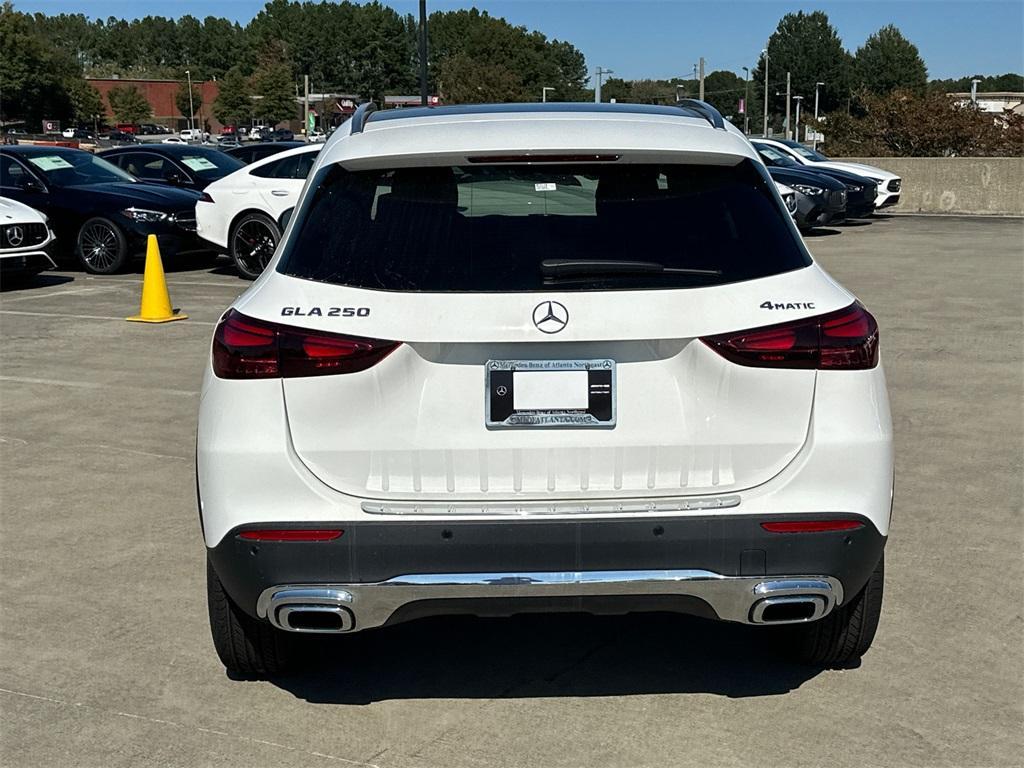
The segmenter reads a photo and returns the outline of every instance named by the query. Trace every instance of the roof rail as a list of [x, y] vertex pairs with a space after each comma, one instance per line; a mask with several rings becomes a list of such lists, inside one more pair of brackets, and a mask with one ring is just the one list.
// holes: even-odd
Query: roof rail
[[362, 104], [358, 107], [350, 120], [351, 126], [350, 135], [354, 135], [362, 132], [366, 123], [369, 119], [370, 115], [377, 110], [376, 104], [371, 101]]
[[701, 100], [688, 98], [680, 100], [677, 104], [678, 107], [691, 110], [698, 113], [700, 116], [705, 118], [714, 128], [718, 129], [725, 130], [725, 124], [724, 119], [718, 110], [706, 102]]

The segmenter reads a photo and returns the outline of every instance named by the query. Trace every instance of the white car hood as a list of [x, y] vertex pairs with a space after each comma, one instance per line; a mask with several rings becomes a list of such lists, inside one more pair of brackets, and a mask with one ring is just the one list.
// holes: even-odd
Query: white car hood
[[46, 223], [47, 219], [45, 215], [38, 211], [24, 204], [9, 198], [0, 197], [0, 223]]
[[899, 178], [896, 174], [875, 167], [864, 164], [832, 161], [811, 163], [809, 167], [819, 166], [838, 170], [847, 171], [860, 175], [881, 179], [887, 181]]

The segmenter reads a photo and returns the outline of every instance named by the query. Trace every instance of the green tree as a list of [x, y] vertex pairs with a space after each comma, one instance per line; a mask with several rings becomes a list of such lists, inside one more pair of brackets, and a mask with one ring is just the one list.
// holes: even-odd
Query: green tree
[[108, 93], [108, 100], [115, 118], [120, 123], [136, 124], [152, 116], [152, 109], [146, 98], [135, 86], [120, 86], [111, 89]]
[[213, 115], [224, 125], [237, 125], [248, 120], [251, 116], [253, 111], [252, 91], [248, 80], [243, 74], [240, 67], [236, 66], [229, 70], [219, 82], [219, 93], [213, 104]]
[[199, 112], [203, 103], [201, 91], [195, 84], [192, 85], [191, 92], [191, 104], [188, 84], [187, 81], [181, 83], [175, 95], [175, 103], [181, 115], [187, 117], [194, 119]]
[[446, 103], [496, 103], [528, 100], [522, 81], [516, 74], [500, 64], [479, 61], [463, 54], [447, 57], [439, 67], [438, 75]]
[[955, 79], [934, 80], [929, 83], [929, 89], [943, 93], [956, 92], [969, 92], [971, 88], [971, 82], [974, 78], [980, 81], [977, 85], [978, 92], [1007, 92], [1024, 92], [1024, 74], [1007, 73], [1000, 75], [987, 76], [978, 74]]
[[295, 88], [290, 64], [284, 54], [283, 46], [275, 45], [264, 51], [260, 66], [253, 75], [252, 84], [255, 98], [253, 108], [254, 116], [272, 125], [295, 118], [297, 111], [297, 103], [295, 99]]
[[100, 93], [83, 78], [74, 78], [69, 81], [67, 87], [72, 106], [74, 119], [80, 124], [91, 124], [97, 119], [102, 119], [106, 113], [106, 108]]
[[732, 72], [724, 70], [716, 70], [705, 76], [705, 100], [739, 127], [743, 127], [743, 116], [739, 111], [739, 101], [745, 97], [745, 80]]
[[[784, 115], [786, 110], [785, 96], [786, 72], [791, 73], [791, 95], [802, 95], [807, 103], [813, 103], [815, 84], [822, 81], [819, 93], [820, 107], [823, 113], [846, 105], [850, 94], [850, 55], [846, 52], [836, 31], [823, 11], [799, 12], [784, 15], [768, 42], [768, 88], [769, 110], [773, 116]], [[752, 101], [756, 89], [758, 109], [763, 103], [765, 60], [762, 53], [751, 75]], [[780, 126], [782, 121], [777, 117], [773, 125]], [[751, 114], [752, 127], [758, 123]]]
[[73, 59], [36, 34], [31, 17], [16, 11], [10, 2], [4, 2], [0, 7], [0, 121], [21, 119], [37, 130], [42, 119], [70, 119], [72, 112], [71, 100], [67, 90], [68, 81], [81, 75]]
[[927, 70], [916, 46], [904, 37], [898, 28], [893, 25], [887, 25], [868, 38], [863, 46], [857, 50], [853, 61], [854, 83], [874, 94], [885, 95], [897, 89], [923, 93], [927, 85]]

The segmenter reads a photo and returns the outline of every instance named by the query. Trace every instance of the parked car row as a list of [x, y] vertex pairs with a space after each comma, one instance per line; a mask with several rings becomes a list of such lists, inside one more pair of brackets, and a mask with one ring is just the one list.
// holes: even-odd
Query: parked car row
[[[48, 268], [55, 258], [76, 258], [87, 271], [102, 274], [120, 271], [131, 258], [142, 254], [147, 234], [157, 234], [164, 255], [214, 249], [229, 255], [241, 276], [254, 280], [263, 270], [280, 242], [286, 214], [294, 207], [324, 138], [313, 134], [309, 143], [288, 139], [290, 131], [253, 132], [249, 136], [263, 140], [242, 144], [235, 132], [221, 136], [217, 148], [189, 143], [205, 136], [196, 128], [157, 142], [114, 147], [94, 155], [77, 149], [22, 146], [3, 148], [0, 158], [0, 194], [35, 209], [50, 221], [52, 237], [39, 247], [47, 257], [22, 260], [24, 270]], [[757, 138], [751, 140], [799, 229], [805, 231], [849, 219], [870, 216], [875, 209], [894, 205], [900, 198], [901, 178], [884, 170], [860, 164], [837, 162], [795, 141]], [[134, 135], [125, 132], [121, 141], [134, 142]], [[89, 133], [83, 129], [74, 129], [71, 137]]]
[[862, 218], [870, 215], [878, 208], [893, 206], [899, 201], [902, 180], [894, 174], [868, 165], [832, 161], [823, 154], [792, 140], [754, 138], [751, 142], [765, 164], [773, 180], [791, 187], [796, 195], [797, 211], [793, 216], [799, 228], [804, 231], [820, 226], [837, 223], [847, 218]]

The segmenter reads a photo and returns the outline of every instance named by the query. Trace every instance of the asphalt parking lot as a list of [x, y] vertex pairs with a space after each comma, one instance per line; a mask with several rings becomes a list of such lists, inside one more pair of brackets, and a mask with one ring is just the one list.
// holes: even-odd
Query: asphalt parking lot
[[1024, 752], [1024, 528], [1022, 518], [1024, 220], [880, 216], [871, 225], [838, 227], [807, 238], [820, 262], [865, 302], [879, 320], [896, 430], [897, 486], [882, 622], [874, 646], [857, 670], [819, 671], [772, 660], [755, 630], [666, 615], [433, 619], [327, 642], [318, 651], [316, 671], [271, 682], [232, 681], [225, 676], [211, 646], [205, 608], [203, 548], [195, 508], [193, 453], [200, 374], [212, 328], [223, 307], [246, 287], [224, 266], [168, 264], [172, 300], [191, 316], [186, 322], [151, 327], [123, 321], [138, 308], [141, 273], [94, 279], [77, 272], [47, 273], [31, 286], [0, 294], [0, 762], [12, 766], [378, 766], [385, 768], [488, 766], [1020, 766]]

